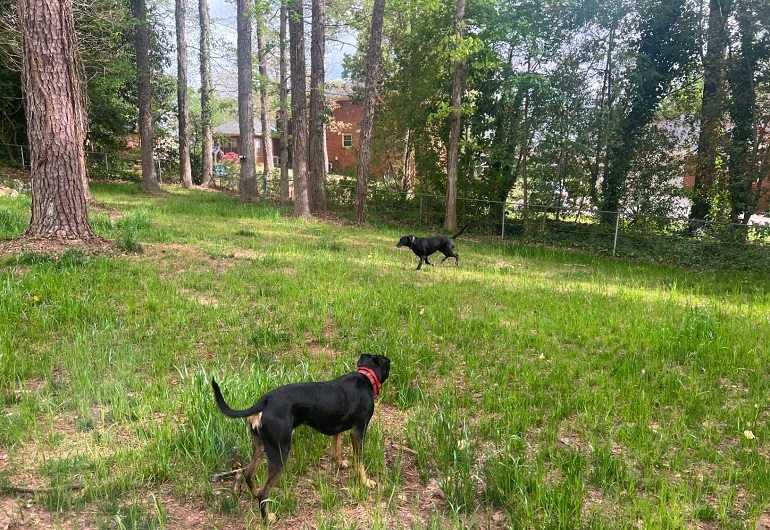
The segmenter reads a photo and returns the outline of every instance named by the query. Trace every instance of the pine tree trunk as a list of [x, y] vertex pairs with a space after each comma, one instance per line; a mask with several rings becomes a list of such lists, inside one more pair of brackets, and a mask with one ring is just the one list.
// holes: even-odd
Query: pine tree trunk
[[307, 122], [306, 83], [303, 7], [302, 0], [292, 0], [289, 9], [288, 17], [289, 21], [290, 46], [291, 79], [293, 150], [294, 215], [302, 217], [310, 216], [307, 182], [308, 135]]
[[[461, 97], [464, 77], [463, 60], [459, 58], [453, 62], [453, 77], [451, 101], [451, 115], [449, 145], [447, 160], [447, 179], [446, 208], [444, 228], [448, 230], [455, 230], [457, 226], [457, 211], [456, 207], [459, 158], [459, 149], [461, 130], [461, 116], [462, 112]], [[466, 0], [457, 0], [455, 20], [455, 44], [458, 48], [464, 36], [464, 20]]]
[[273, 158], [273, 151], [272, 134], [270, 114], [270, 102], [268, 92], [268, 82], [266, 44], [264, 14], [260, 13], [257, 19], [257, 32], [258, 56], [260, 80], [259, 84], [260, 96], [260, 116], [262, 129], [263, 143], [263, 196], [267, 197], [267, 181], [274, 167]]
[[728, 43], [727, 22], [731, 0], [709, 0], [709, 21], [707, 51], [704, 60], [704, 79], [702, 95], [701, 116], [696, 169], [695, 170], [693, 203], [690, 215], [691, 219], [704, 220], [710, 209], [709, 194], [716, 180], [718, 151], [721, 139], [724, 111], [724, 85], [725, 55]]
[[326, 192], [325, 188], [326, 172], [324, 149], [324, 81], [325, 73], [324, 68], [325, 46], [325, 0], [312, 0], [311, 58], [311, 74], [309, 120], [309, 164], [310, 188], [312, 201], [311, 206], [313, 211], [321, 213], [326, 212]]
[[237, 52], [238, 74], [238, 104], [240, 141], [241, 145], [240, 154], [240, 177], [241, 199], [245, 202], [251, 202], [257, 199], [257, 191], [254, 136], [252, 83], [253, 79], [251, 40], [252, 34], [250, 17], [253, 6], [252, 0], [237, 0]]
[[183, 187], [188, 189], [192, 187], [192, 181], [190, 155], [190, 130], [189, 111], [187, 93], [187, 49], [185, 25], [186, 17], [186, 0], [175, 0], [175, 14], [177, 45], [177, 91], [178, 113], [179, 143], [179, 167], [180, 181]]
[[210, 102], [212, 91], [210, 56], [210, 20], [207, 0], [199, 0], [200, 34], [201, 110], [202, 170], [201, 185], [207, 187], [211, 184], [213, 173], [213, 162], [212, 157], [213, 145]]
[[139, 111], [139, 123], [141, 158], [143, 181], [143, 191], [148, 192], [159, 191], [160, 187], [156, 176], [153, 151], [154, 134], [151, 107], [151, 71], [149, 53], [149, 33], [145, 0], [133, 0], [134, 17], [137, 21], [136, 26], [135, 47], [136, 51]]
[[379, 71], [383, 22], [385, 6], [385, 0], [374, 0], [371, 28], [367, 52], [367, 72], [365, 82], [364, 102], [360, 136], [359, 152], [356, 181], [356, 195], [354, 211], [354, 221], [360, 223], [364, 222], [366, 215], [366, 203], [368, 191], [368, 179], [370, 170], [371, 144], [377, 85], [379, 76]]
[[288, 93], [287, 62], [286, 58], [287, 52], [287, 41], [286, 37], [287, 29], [287, 0], [281, 0], [280, 17], [279, 43], [280, 51], [279, 67], [280, 83], [280, 117], [281, 121], [280, 156], [280, 204], [285, 205], [289, 204], [290, 200], [288, 169], [288, 147], [289, 143], [288, 136]]
[[22, 78], [33, 182], [31, 220], [25, 235], [31, 238], [70, 240], [88, 240], [95, 237], [88, 221], [86, 197], [84, 185], [86, 172], [84, 146], [86, 124], [84, 75], [77, 44], [72, 11], [72, 0], [19, 0], [18, 4], [22, 41]]

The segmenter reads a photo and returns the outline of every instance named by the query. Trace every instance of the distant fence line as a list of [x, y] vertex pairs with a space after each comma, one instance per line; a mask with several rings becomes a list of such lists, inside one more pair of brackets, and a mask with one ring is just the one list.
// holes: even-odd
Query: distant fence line
[[[620, 212], [603, 212], [593, 208], [529, 204], [525, 206], [520, 202], [457, 197], [458, 226], [469, 224], [471, 233], [627, 257], [656, 261], [710, 266], [733, 265], [736, 259], [746, 260], [746, 268], [758, 267], [770, 271], [770, 224], [762, 223], [744, 224], [714, 221], [692, 221], [686, 218], [642, 215]], [[402, 224], [418, 226], [427, 231], [440, 230], [445, 214], [445, 196], [435, 194], [408, 192], [370, 185], [366, 205], [371, 216]], [[137, 158], [114, 153], [87, 152], [89, 174], [94, 177], [139, 179]], [[330, 179], [327, 184], [328, 210], [343, 215], [352, 215], [355, 201], [355, 186], [348, 181]], [[271, 178], [264, 182], [261, 172], [257, 175], [259, 191], [269, 200], [277, 202], [280, 197], [280, 183], [277, 168]], [[239, 175], [230, 175], [218, 170], [212, 183], [218, 188], [238, 190]], [[158, 177], [162, 180], [164, 172], [168, 181], [176, 181], [175, 161], [158, 160]], [[27, 147], [0, 144], [0, 154], [5, 148], [5, 160], [9, 149], [19, 152], [14, 162], [23, 166], [29, 162]], [[599, 218], [613, 218], [615, 223], [601, 223]]]

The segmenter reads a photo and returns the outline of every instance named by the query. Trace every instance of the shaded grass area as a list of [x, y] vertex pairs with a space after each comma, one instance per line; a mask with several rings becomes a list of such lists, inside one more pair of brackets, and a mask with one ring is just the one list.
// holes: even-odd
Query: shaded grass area
[[[328, 439], [302, 427], [295, 432], [295, 445], [273, 506], [285, 527], [359, 527], [672, 528], [751, 528], [770, 502], [768, 342], [770, 327], [767, 278], [734, 272], [695, 274], [681, 270], [464, 237], [458, 241], [461, 267], [439, 266], [415, 272], [416, 256], [393, 248], [403, 230], [374, 220], [375, 231], [328, 221], [294, 219], [270, 205], [246, 205], [221, 194], [170, 189], [157, 196], [145, 196], [135, 184], [95, 184], [96, 207], [89, 214], [96, 233], [123, 243], [127, 253], [115, 258], [70, 252], [56, 259], [33, 255], [4, 258], [0, 270], [0, 397], [7, 412], [0, 419], [0, 447], [9, 457], [0, 485], [54, 488], [36, 497], [39, 505], [63, 514], [95, 513], [98, 526], [174, 528], [168, 494], [202, 504], [216, 526], [237, 528], [258, 522], [258, 509], [246, 493], [239, 499], [209, 478], [250, 457], [250, 443], [242, 424], [225, 418], [215, 410], [208, 381], [216, 374], [229, 401], [242, 408], [262, 393], [286, 382], [328, 379], [352, 369], [360, 352], [387, 354], [394, 363], [365, 446], [367, 465], [379, 488], [368, 492], [346, 473], [330, 466]], [[0, 238], [20, 235], [28, 221], [29, 200], [21, 197], [0, 202]]]

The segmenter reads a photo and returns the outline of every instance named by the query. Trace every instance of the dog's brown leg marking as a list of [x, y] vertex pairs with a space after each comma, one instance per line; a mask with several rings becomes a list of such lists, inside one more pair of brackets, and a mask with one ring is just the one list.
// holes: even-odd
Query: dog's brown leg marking
[[332, 455], [336, 463], [339, 467], [343, 469], [348, 469], [349, 465], [348, 461], [342, 459], [341, 437], [340, 433], [332, 436]]
[[274, 522], [276, 519], [275, 513], [270, 512], [266, 501], [268, 498], [270, 490], [281, 475], [283, 468], [283, 464], [268, 461], [268, 467], [267, 476], [265, 482], [257, 492], [255, 495], [258, 499], [261, 512], [263, 519], [270, 523]]
[[355, 427], [351, 431], [351, 440], [353, 447], [353, 451], [359, 476], [362, 483], [369, 488], [372, 488], [376, 486], [376, 482], [367, 478], [363, 461], [362, 449], [363, 441], [363, 433]]
[[254, 481], [254, 477], [256, 473], [257, 466], [264, 457], [264, 453], [261, 440], [255, 430], [252, 433], [253, 451], [252, 458], [244, 476], [244, 478], [249, 488], [254, 496], [258, 496], [258, 490]]

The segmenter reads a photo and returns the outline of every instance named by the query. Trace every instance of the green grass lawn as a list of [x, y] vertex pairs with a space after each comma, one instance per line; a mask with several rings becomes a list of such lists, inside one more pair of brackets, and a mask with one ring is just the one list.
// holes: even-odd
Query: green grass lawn
[[[352, 370], [360, 352], [384, 354], [394, 361], [365, 443], [366, 468], [378, 487], [367, 491], [349, 471], [334, 469], [327, 438], [304, 427], [296, 430], [291, 458], [271, 500], [280, 528], [754, 528], [770, 509], [770, 286], [766, 277], [732, 273], [700, 273], [464, 236], [457, 241], [460, 263], [413, 270], [418, 258], [394, 247], [400, 235], [418, 230], [377, 223], [366, 229], [340, 222], [293, 219], [287, 210], [265, 205], [245, 205], [223, 194], [169, 188], [157, 196], [144, 196], [134, 184], [93, 184], [98, 206], [89, 213], [95, 231], [125, 249], [107, 257], [69, 252], [58, 258], [30, 255], [0, 257], [0, 485], [0, 507], [22, 528], [252, 528], [260, 525], [259, 509], [248, 491], [232, 493], [232, 475], [213, 483], [211, 478], [249, 461], [250, 441], [244, 423], [224, 417], [215, 407], [209, 381], [216, 375], [230, 404], [243, 409], [272, 387], [289, 382], [328, 379]], [[20, 236], [29, 221], [29, 197], [0, 198], [0, 240]]]

